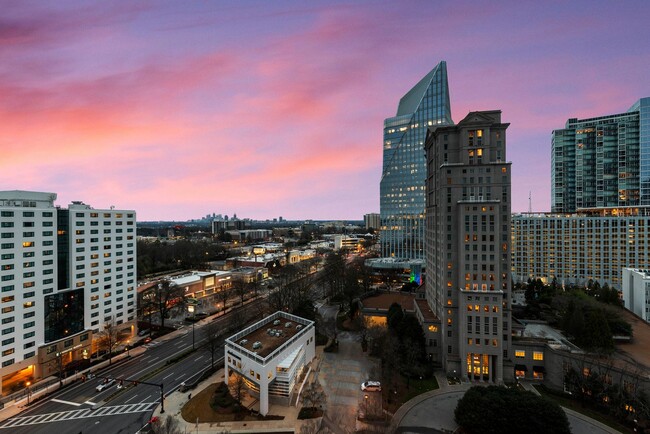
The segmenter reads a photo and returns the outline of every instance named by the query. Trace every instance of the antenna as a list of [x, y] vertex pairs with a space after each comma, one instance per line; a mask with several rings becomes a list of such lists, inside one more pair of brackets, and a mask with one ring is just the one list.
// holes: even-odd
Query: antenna
[[531, 213], [532, 213], [532, 194], [530, 190], [529, 191], [529, 203], [528, 212]]

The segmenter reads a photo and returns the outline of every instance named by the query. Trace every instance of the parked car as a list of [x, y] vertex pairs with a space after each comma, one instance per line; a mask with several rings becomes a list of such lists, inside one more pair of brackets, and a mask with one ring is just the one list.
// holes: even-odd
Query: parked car
[[140, 330], [137, 335], [141, 337], [146, 335], [149, 334], [149, 330], [147, 329], [143, 329], [145, 330]]
[[152, 338], [151, 340], [151, 337], [146, 337], [143, 342], [146, 344], [147, 343], [151, 342]]
[[95, 391], [100, 392], [110, 387], [115, 383], [115, 379], [109, 378], [105, 378], [107, 379], [102, 380], [98, 386], [97, 386]]
[[364, 391], [381, 391], [381, 383], [377, 381], [366, 381], [361, 384], [361, 390]]

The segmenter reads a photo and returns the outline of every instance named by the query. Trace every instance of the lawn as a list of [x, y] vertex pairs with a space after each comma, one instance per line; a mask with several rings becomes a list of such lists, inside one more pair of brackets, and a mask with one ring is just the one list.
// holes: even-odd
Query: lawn
[[249, 410], [244, 408], [238, 413], [218, 413], [209, 405], [210, 399], [219, 385], [219, 383], [214, 383], [209, 386], [200, 392], [184, 405], [181, 411], [182, 418], [188, 422], [194, 423], [198, 420], [201, 422], [218, 422], [241, 421], [268, 420], [280, 420], [284, 418], [280, 416], [265, 416], [253, 415]]
[[583, 404], [567, 395], [553, 392], [543, 386], [533, 386], [540, 394], [548, 399], [552, 400], [562, 406], [570, 409], [589, 417], [621, 432], [633, 432], [630, 428], [618, 422], [614, 417], [607, 415], [585, 406]]
[[429, 391], [440, 388], [435, 377], [425, 378], [421, 380], [417, 379], [411, 379], [409, 385], [407, 379], [400, 375], [395, 388], [384, 388], [384, 408], [393, 414], [402, 405], [406, 402], [415, 397]]

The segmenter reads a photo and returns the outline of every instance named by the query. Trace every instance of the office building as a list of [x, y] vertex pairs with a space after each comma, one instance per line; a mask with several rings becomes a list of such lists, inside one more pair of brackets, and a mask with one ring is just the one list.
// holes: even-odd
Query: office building
[[555, 279], [561, 284], [573, 284], [584, 285], [590, 280], [597, 281], [601, 285], [607, 284], [621, 290], [621, 272], [624, 267], [641, 268], [650, 268], [650, 216], [644, 214], [645, 208], [603, 209], [582, 210], [579, 214], [515, 214], [512, 218], [512, 239], [513, 249], [512, 276], [515, 282], [526, 282], [529, 278], [534, 279], [539, 278], [548, 283]]
[[470, 113], [455, 126], [430, 128], [426, 143], [427, 171], [427, 262], [426, 299], [433, 313], [440, 319], [441, 362], [447, 373], [467, 379], [477, 379], [497, 383], [504, 382], [504, 360], [509, 360], [511, 343], [510, 293], [511, 289], [510, 268], [510, 188], [511, 164], [506, 161], [506, 130], [510, 124], [501, 122], [501, 111], [483, 111]]
[[291, 397], [297, 392], [296, 387], [301, 385], [297, 381], [307, 364], [311, 362], [315, 356], [315, 328], [313, 322], [284, 312], [279, 311], [226, 339], [225, 347], [225, 371], [224, 380], [226, 384], [232, 381], [230, 374], [234, 372], [243, 377], [246, 386], [250, 393], [259, 398], [259, 413], [264, 416], [268, 413], [269, 405], [271, 401], [288, 405]]
[[582, 208], [639, 206], [650, 205], [650, 98], [641, 98], [627, 112], [585, 119], [572, 118], [567, 120], [565, 128], [553, 131], [551, 163], [552, 211], [561, 213], [572, 212]]
[[136, 276], [135, 211], [97, 210], [77, 201], [65, 209], [53, 206], [57, 194], [20, 191], [1, 191], [0, 196], [0, 228], [2, 265], [0, 271], [2, 298], [2, 394], [9, 393], [18, 385], [58, 373], [72, 362], [90, 358], [97, 348], [92, 342], [107, 324], [116, 325], [123, 336], [133, 335], [136, 316]]
[[400, 99], [396, 116], [384, 120], [383, 166], [380, 185], [381, 249], [382, 256], [406, 259], [423, 259], [425, 254], [425, 184], [426, 172], [424, 144], [428, 127], [452, 124], [447, 79], [446, 64], [443, 60]]
[[622, 295], [625, 308], [629, 310], [646, 321], [650, 323], [650, 270], [646, 269], [623, 268], [622, 275]]

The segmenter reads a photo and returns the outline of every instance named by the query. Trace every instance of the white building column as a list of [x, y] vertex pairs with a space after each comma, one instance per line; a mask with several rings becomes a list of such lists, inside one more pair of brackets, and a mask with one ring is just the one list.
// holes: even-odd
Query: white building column
[[259, 400], [260, 404], [260, 413], [262, 416], [266, 416], [268, 412], [269, 408], [268, 385], [268, 380], [262, 379], [259, 384], [260, 390]]
[[229, 379], [229, 366], [227, 360], [225, 360], [224, 363], [224, 381], [226, 385], [228, 385]]

